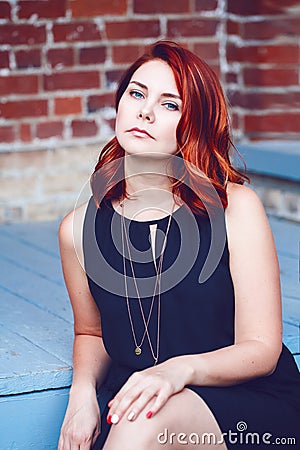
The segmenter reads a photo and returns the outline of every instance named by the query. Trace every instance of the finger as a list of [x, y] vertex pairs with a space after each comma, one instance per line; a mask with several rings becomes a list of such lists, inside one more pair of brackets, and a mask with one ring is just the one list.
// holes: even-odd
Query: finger
[[81, 444], [79, 447], [79, 450], [91, 450], [92, 444], [91, 446], [92, 442], [91, 440], [90, 440], [86, 442]]
[[[137, 377], [133, 376], [136, 374], [133, 374], [127, 381], [125, 384], [115, 396], [112, 400], [109, 401], [108, 406], [110, 409], [107, 416], [107, 421], [109, 424], [114, 423], [117, 423], [120, 417], [118, 415], [116, 411], [118, 410], [120, 404], [124, 398], [127, 398], [128, 405], [129, 407], [130, 402], [134, 400], [138, 396], [141, 391], [140, 389], [137, 389]], [[111, 420], [113, 417], [113, 422]], [[135, 388], [135, 390], [132, 389]], [[136, 394], [133, 393], [136, 392]]]
[[136, 399], [140, 394], [140, 390], [132, 390], [128, 392], [125, 397], [121, 398], [120, 400], [116, 399], [113, 404], [108, 413], [107, 420], [108, 424], [117, 424], [123, 416], [130, 406]]
[[128, 379], [122, 387], [115, 396], [114, 401], [118, 400], [128, 393], [131, 389], [142, 381], [145, 380], [147, 368], [146, 370], [138, 372], [134, 372]]
[[140, 413], [150, 401], [157, 393], [155, 389], [151, 388], [146, 389], [142, 390], [140, 388], [135, 392], [133, 392], [124, 397], [114, 411], [111, 419], [112, 423], [116, 423], [125, 415], [129, 421], [133, 421], [138, 417]]
[[70, 439], [64, 438], [62, 435], [60, 439], [59, 450], [71, 450], [71, 444], [69, 440]]
[[63, 448], [63, 444], [62, 437], [60, 434], [59, 438], [57, 450], [62, 450]]
[[142, 392], [142, 393], [132, 405], [128, 408], [129, 414], [127, 415], [127, 419], [131, 421], [135, 420], [145, 408], [147, 404], [149, 404], [152, 399], [156, 397], [157, 393], [152, 389], [148, 389]]
[[92, 447], [94, 446], [101, 432], [99, 430], [95, 432], [92, 438]]
[[167, 402], [171, 395], [167, 395], [166, 393], [162, 392], [160, 392], [150, 410], [146, 412], [146, 417], [149, 419], [157, 413]]
[[69, 448], [67, 449], [70, 450], [68, 449], [73, 450], [80, 450], [80, 445], [78, 443], [72, 442]]
[[108, 404], [107, 402], [108, 407], [111, 407], [115, 399], [116, 398], [111, 398], [113, 399], [109, 400]]

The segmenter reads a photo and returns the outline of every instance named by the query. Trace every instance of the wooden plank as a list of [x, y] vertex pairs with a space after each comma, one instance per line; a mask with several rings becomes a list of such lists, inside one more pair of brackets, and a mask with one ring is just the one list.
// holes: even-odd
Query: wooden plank
[[[242, 143], [238, 144], [238, 149], [245, 161], [248, 171], [261, 174], [265, 174], [281, 178], [285, 178], [291, 180], [300, 181], [299, 163], [300, 159], [300, 154], [298, 142], [289, 141], [285, 142], [281, 141]], [[235, 157], [238, 167], [241, 167], [240, 161]]]
[[6, 291], [20, 297], [29, 303], [33, 304], [42, 309], [60, 317], [70, 323], [72, 322], [72, 312], [66, 288], [62, 285], [58, 285], [40, 276], [16, 265], [9, 261], [4, 261], [0, 259], [0, 271], [1, 275], [0, 288], [0, 298], [4, 296]]
[[0, 376], [1, 384], [0, 395], [6, 395], [24, 392], [30, 392], [45, 389], [46, 386], [50, 388], [57, 388], [63, 386], [69, 386], [71, 379], [71, 367], [67, 367], [65, 363], [42, 349], [38, 347], [28, 340], [10, 331], [2, 325], [0, 325]]
[[298, 223], [285, 220], [273, 217], [269, 217], [269, 222], [272, 229], [278, 253], [281, 255], [289, 256], [293, 258], [299, 259], [300, 232], [300, 224]]
[[283, 338], [285, 338], [291, 336], [299, 336], [300, 334], [300, 329], [299, 331], [300, 324], [290, 322], [288, 318], [287, 319], [283, 318]]
[[57, 358], [68, 366], [72, 366], [72, 355], [73, 327], [67, 322], [58, 317], [51, 314], [9, 293], [8, 292], [0, 303], [0, 323], [7, 329], [19, 336], [24, 338], [43, 350]]
[[294, 355], [294, 358], [298, 367], [298, 368], [300, 372], [300, 354], [296, 354], [298, 355]]
[[282, 310], [283, 320], [287, 323], [288, 323], [297, 327], [300, 326], [300, 300], [296, 298], [293, 298], [284, 296], [282, 299]]
[[[57, 445], [61, 428], [68, 401], [69, 389], [64, 388], [13, 396], [0, 398], [0, 446], [1, 450], [57, 450]], [[99, 398], [100, 411], [103, 411], [111, 396], [108, 391], [108, 395]]]
[[1, 251], [0, 258], [6, 261], [10, 262], [19, 267], [26, 269], [30, 273], [34, 273], [55, 283], [60, 285], [64, 284], [59, 256], [47, 253], [43, 250], [37, 248], [28, 243], [20, 242], [20, 240], [15, 239], [15, 236], [8, 234], [1, 233], [0, 238], [0, 245]]
[[300, 324], [294, 324], [283, 320], [283, 341], [284, 343], [289, 349], [293, 354], [294, 356], [300, 353]]
[[61, 428], [68, 401], [69, 389], [56, 389], [48, 391], [31, 393], [0, 398], [0, 446], [1, 450], [57, 450], [57, 445]]
[[30, 244], [31, 246], [44, 251], [55, 256], [59, 256], [58, 235], [59, 221], [51, 221], [47, 222], [20, 223], [12, 224], [5, 224], [1, 225], [1, 233], [12, 236], [16, 240], [25, 244]]
[[280, 275], [282, 292], [282, 296], [300, 299], [300, 291], [299, 274], [298, 269], [299, 271], [299, 262], [294, 258], [287, 256], [283, 255], [279, 255]]

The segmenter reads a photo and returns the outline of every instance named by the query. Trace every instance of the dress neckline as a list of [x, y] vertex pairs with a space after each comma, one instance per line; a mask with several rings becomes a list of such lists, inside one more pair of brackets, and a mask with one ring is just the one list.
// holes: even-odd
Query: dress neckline
[[[143, 224], [149, 225], [162, 223], [168, 220], [170, 216], [170, 214], [168, 214], [159, 219], [143, 220], [139, 220], [131, 219], [124, 215], [124, 219], [132, 223]], [[110, 205], [111, 210], [112, 208], [112, 213], [115, 214], [121, 218], [122, 216], [114, 207], [111, 201], [112, 200], [109, 201]], [[184, 204], [180, 205], [177, 205], [177, 208], [173, 211], [172, 216], [172, 217], [175, 215], [183, 208]]]

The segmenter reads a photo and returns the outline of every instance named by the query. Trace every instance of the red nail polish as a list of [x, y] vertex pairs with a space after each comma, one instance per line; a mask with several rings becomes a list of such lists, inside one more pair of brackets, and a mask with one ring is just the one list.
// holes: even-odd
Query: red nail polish
[[148, 411], [146, 415], [146, 418], [150, 419], [153, 415], [153, 412], [152, 411]]
[[108, 424], [112, 424], [111, 420], [112, 416], [113, 415], [108, 415], [107, 418], [107, 422]]

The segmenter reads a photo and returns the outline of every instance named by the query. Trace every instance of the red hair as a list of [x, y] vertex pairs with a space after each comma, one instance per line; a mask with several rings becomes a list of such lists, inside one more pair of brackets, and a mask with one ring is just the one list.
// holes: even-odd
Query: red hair
[[[228, 181], [243, 184], [245, 180], [249, 181], [248, 176], [234, 168], [230, 160], [231, 152], [237, 152], [230, 138], [230, 124], [225, 97], [219, 81], [212, 69], [200, 58], [191, 52], [170, 41], [159, 41], [151, 46], [148, 52], [135, 61], [126, 71], [120, 81], [116, 94], [116, 111], [123, 95], [135, 71], [143, 64], [154, 59], [158, 59], [167, 63], [173, 72], [178, 91], [182, 101], [182, 114], [176, 130], [178, 149], [176, 154], [182, 158], [175, 158], [183, 163], [173, 171], [172, 188], [175, 195], [179, 197], [196, 213], [202, 213], [206, 210], [204, 203], [213, 202], [209, 193], [209, 189], [205, 189], [207, 182], [203, 184], [203, 179], [195, 168], [200, 170], [214, 187], [221, 201], [223, 208], [227, 207], [226, 185]], [[123, 157], [125, 153], [115, 136], [101, 151], [97, 165], [91, 179], [91, 185], [94, 197], [99, 206], [98, 198], [113, 199], [119, 199], [126, 195], [125, 183], [123, 175]], [[101, 167], [101, 176], [97, 178], [97, 172]]]

